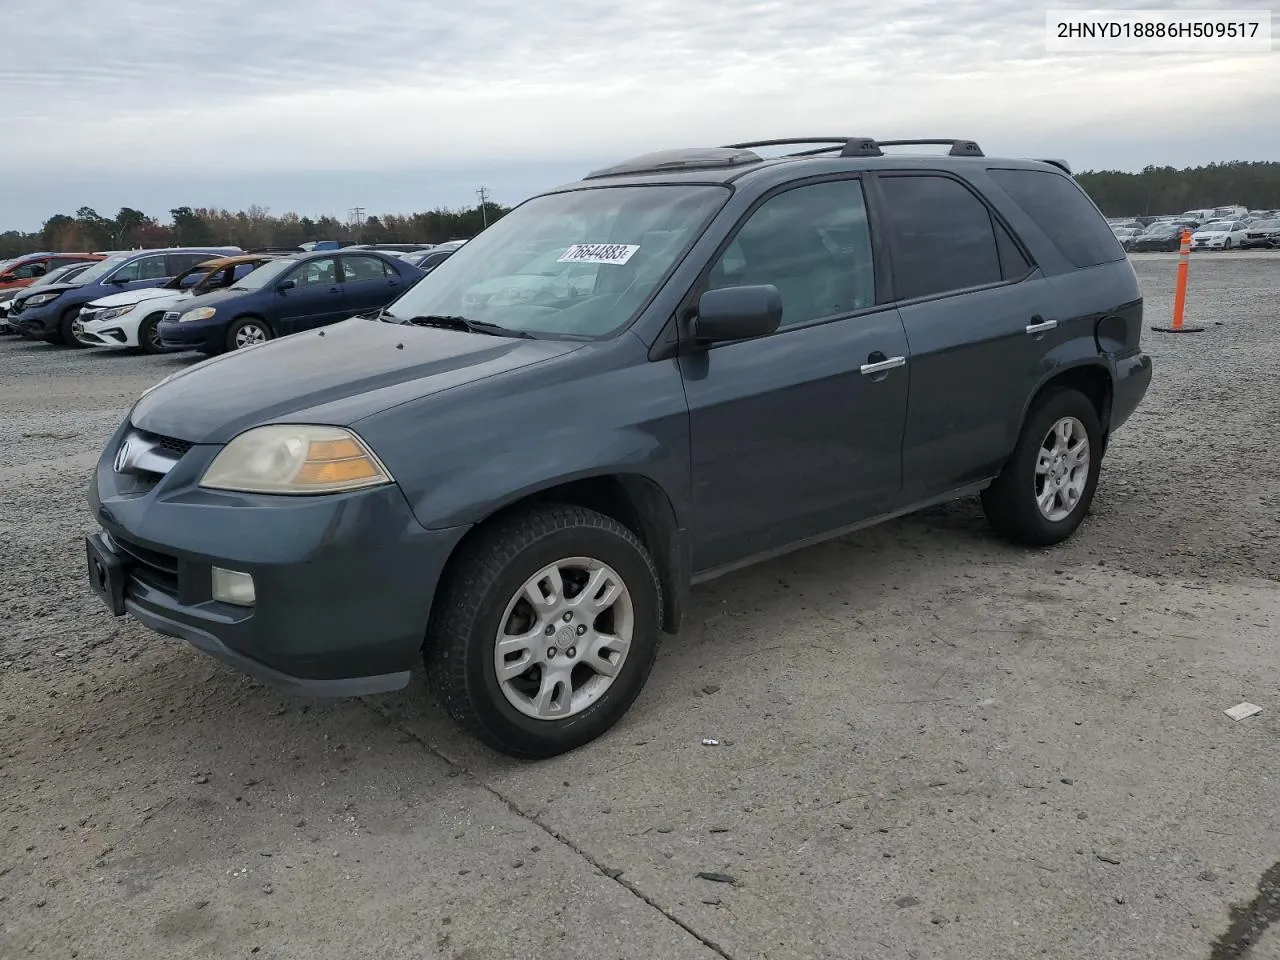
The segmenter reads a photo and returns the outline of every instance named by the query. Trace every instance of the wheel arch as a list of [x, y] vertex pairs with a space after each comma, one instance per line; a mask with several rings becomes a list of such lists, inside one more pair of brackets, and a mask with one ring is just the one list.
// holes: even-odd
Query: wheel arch
[[676, 511], [667, 492], [653, 478], [637, 473], [601, 473], [548, 483], [533, 490], [527, 490], [496, 506], [467, 532], [454, 546], [437, 583], [432, 603], [434, 607], [453, 567], [464, 547], [501, 518], [541, 504], [561, 503], [579, 506], [610, 517], [631, 531], [649, 551], [658, 570], [663, 600], [663, 630], [669, 633], [677, 632], [681, 624], [691, 583], [689, 541], [679, 527]]
[[1091, 402], [1098, 415], [1102, 431], [1103, 454], [1109, 438], [1111, 413], [1114, 395], [1114, 380], [1110, 370], [1099, 357], [1093, 360], [1082, 360], [1068, 366], [1059, 368], [1045, 376], [1029, 396], [1018, 422], [1019, 436], [1036, 404], [1049, 392], [1061, 388], [1075, 389], [1086, 396]]

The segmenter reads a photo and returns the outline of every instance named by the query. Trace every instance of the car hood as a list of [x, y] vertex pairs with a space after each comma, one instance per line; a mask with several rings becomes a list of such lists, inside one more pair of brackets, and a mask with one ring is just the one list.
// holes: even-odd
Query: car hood
[[162, 297], [184, 295], [185, 291], [156, 287], [150, 288], [141, 288], [124, 291], [96, 299], [88, 305], [94, 308], [106, 308], [124, 306]]
[[18, 289], [18, 299], [24, 299], [46, 293], [60, 293], [69, 290], [77, 289], [79, 285], [72, 283], [54, 283], [33, 288], [27, 287]]
[[396, 324], [353, 318], [316, 331], [302, 333], [223, 355], [179, 371], [142, 395], [129, 416], [135, 428], [195, 443], [224, 443], [249, 427], [272, 422], [318, 423], [345, 426], [392, 406], [565, 355], [583, 347], [583, 343], [512, 338]]

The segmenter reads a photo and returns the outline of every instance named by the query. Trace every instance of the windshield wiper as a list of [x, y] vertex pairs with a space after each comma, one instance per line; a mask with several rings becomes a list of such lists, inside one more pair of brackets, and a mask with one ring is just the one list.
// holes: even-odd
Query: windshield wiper
[[461, 316], [445, 315], [424, 315], [413, 317], [401, 322], [413, 325], [443, 328], [468, 332], [515, 338], [534, 339], [530, 333], [487, 322], [472, 320]]

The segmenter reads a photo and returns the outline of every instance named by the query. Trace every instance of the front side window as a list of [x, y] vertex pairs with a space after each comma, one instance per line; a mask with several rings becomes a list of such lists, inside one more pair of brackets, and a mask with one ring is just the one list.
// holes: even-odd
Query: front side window
[[351, 282], [370, 281], [374, 280], [382, 281], [391, 273], [390, 268], [380, 258], [365, 256], [344, 256], [342, 260], [344, 281]]
[[728, 198], [729, 190], [721, 186], [654, 186], [605, 186], [539, 196], [521, 205], [454, 252], [389, 307], [390, 319], [408, 320], [420, 316], [456, 316], [549, 337], [606, 338], [627, 327]]
[[334, 257], [326, 257], [306, 262], [290, 275], [289, 279], [293, 279], [298, 287], [326, 285], [332, 285], [337, 283], [337, 265]]
[[42, 261], [33, 261], [19, 267], [12, 271], [12, 276], [17, 279], [32, 279], [42, 276], [47, 272], [45, 263]]
[[766, 284], [776, 286], [783, 302], [782, 326], [791, 326], [871, 307], [875, 302], [874, 270], [870, 235], [862, 187], [856, 179], [813, 184], [788, 190], [765, 201], [750, 216], [711, 269], [707, 289]]
[[993, 220], [985, 204], [959, 182], [943, 176], [890, 176], [880, 180], [888, 228], [893, 238], [894, 260], [894, 278], [898, 296], [903, 299], [932, 296], [1000, 282], [1004, 279]]

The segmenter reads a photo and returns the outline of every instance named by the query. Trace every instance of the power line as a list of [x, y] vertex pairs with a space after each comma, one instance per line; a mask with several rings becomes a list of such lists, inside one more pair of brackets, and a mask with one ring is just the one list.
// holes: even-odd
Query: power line
[[356, 242], [359, 242], [362, 236], [362, 231], [364, 223], [364, 215], [365, 211], [363, 207], [357, 206], [349, 209], [349, 226], [354, 230]]

